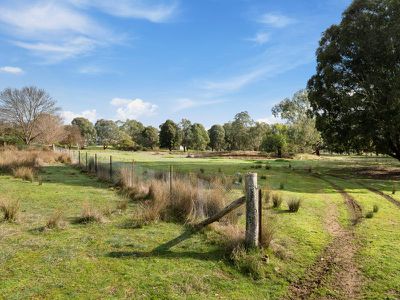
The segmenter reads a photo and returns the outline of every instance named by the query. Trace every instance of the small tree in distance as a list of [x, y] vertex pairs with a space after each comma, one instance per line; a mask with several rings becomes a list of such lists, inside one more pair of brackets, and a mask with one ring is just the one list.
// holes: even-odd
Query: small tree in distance
[[55, 102], [45, 90], [32, 86], [30, 87], [25, 87], [21, 89], [15, 89], [7, 88], [0, 93], [0, 121], [3, 121], [13, 125], [16, 130], [15, 134], [28, 145], [37, 138], [42, 133], [37, 131], [37, 128], [40, 116], [47, 114], [53, 115], [58, 109]]

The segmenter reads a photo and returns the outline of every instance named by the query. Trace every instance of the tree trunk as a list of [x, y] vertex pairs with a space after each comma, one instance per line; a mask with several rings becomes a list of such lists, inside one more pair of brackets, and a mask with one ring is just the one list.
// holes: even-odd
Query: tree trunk
[[282, 149], [279, 147], [277, 150], [277, 154], [280, 159], [282, 156]]

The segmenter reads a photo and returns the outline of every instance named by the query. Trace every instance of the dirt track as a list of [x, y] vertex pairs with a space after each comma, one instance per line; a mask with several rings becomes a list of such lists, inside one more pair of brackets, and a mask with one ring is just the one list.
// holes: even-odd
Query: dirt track
[[[325, 225], [327, 230], [332, 237], [332, 241], [328, 245], [312, 266], [306, 272], [304, 277], [290, 286], [288, 299], [358, 299], [361, 282], [361, 275], [355, 263], [354, 258], [358, 248], [353, 229], [355, 227], [346, 228], [342, 227], [337, 220], [338, 216], [337, 208], [332, 202], [328, 206], [326, 213]], [[322, 180], [326, 181], [340, 193], [345, 201], [352, 216], [352, 224], [355, 225], [361, 220], [362, 214], [361, 208], [355, 199], [334, 183], [324, 178], [318, 177]], [[330, 291], [329, 295], [322, 296], [316, 294], [317, 290], [322, 288]]]

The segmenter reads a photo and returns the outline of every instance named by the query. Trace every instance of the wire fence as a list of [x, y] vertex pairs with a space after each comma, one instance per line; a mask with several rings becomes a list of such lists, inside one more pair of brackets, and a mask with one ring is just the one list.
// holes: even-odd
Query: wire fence
[[145, 183], [154, 180], [166, 182], [170, 185], [170, 191], [172, 191], [175, 182], [183, 181], [187, 184], [190, 184], [198, 189], [200, 194], [206, 190], [218, 188], [231, 200], [243, 195], [244, 191], [244, 185], [241, 174], [231, 175], [227, 175], [221, 172], [211, 173], [201, 169], [183, 172], [178, 170], [174, 164], [160, 164], [150, 168], [148, 164], [134, 161], [128, 162], [103, 153], [95, 153], [91, 151], [81, 151], [62, 148], [55, 148], [54, 151], [66, 154], [70, 157], [72, 164], [102, 180], [115, 184], [121, 183], [123, 180], [123, 185], [129, 187], [133, 187], [139, 183]]

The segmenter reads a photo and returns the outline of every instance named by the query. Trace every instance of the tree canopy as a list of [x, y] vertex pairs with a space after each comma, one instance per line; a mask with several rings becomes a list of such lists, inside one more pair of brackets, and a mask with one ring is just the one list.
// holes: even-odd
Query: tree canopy
[[316, 118], [316, 126], [321, 131], [325, 143], [334, 151], [369, 151], [373, 150], [400, 159], [400, 2], [391, 0], [355, 0], [344, 13], [341, 23], [330, 27], [324, 33], [317, 51], [317, 68], [316, 73], [309, 81], [308, 86], [310, 103]]

